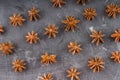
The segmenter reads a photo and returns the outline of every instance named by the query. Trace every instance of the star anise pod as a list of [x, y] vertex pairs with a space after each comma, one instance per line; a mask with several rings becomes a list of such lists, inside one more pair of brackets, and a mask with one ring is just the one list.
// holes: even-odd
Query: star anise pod
[[91, 35], [90, 36], [92, 39], [93, 37], [92, 43], [95, 43], [96, 42], [97, 47], [101, 41], [103, 44], [104, 42], [103, 38], [105, 35], [101, 33], [103, 32], [99, 31], [93, 30]]
[[99, 57], [94, 57], [96, 58], [91, 58], [88, 62], [88, 66], [91, 67], [89, 68], [93, 70], [93, 72], [99, 72], [103, 70], [104, 68], [104, 66], [105, 62]]
[[26, 37], [26, 41], [30, 43], [30, 44], [37, 43], [39, 38], [38, 35], [38, 33], [35, 33], [33, 30], [32, 32], [28, 32], [27, 36]]
[[53, 80], [52, 75], [53, 74], [47, 73], [49, 74], [45, 74], [39, 79], [42, 80]]
[[4, 31], [3, 27], [0, 25], [0, 33], [3, 33]]
[[120, 29], [116, 30], [115, 31], [111, 36], [111, 37], [115, 39], [115, 42], [119, 42], [120, 40]]
[[42, 60], [41, 58], [41, 63], [45, 63], [46, 65], [51, 64], [56, 62], [56, 55], [54, 54], [49, 55], [47, 51], [45, 54], [41, 56]]
[[120, 63], [120, 52], [116, 51], [114, 52], [112, 52], [111, 59], [112, 59], [116, 62]]
[[32, 7], [32, 9], [28, 11], [30, 20], [33, 21], [33, 20], [37, 21], [40, 17], [39, 12], [40, 14], [40, 10], [36, 9], [34, 8], [36, 7]]
[[71, 52], [74, 56], [75, 53], [79, 54], [81, 52], [82, 48], [80, 47], [81, 45], [75, 42], [70, 42], [69, 46], [68, 44], [69, 52]]
[[51, 0], [51, 1], [53, 4], [53, 6], [58, 7], [60, 7], [66, 3], [65, 0]]
[[77, 3], [84, 5], [85, 4], [91, 0], [77, 0]]
[[88, 8], [86, 9], [85, 9], [83, 14], [86, 19], [89, 20], [93, 20], [97, 15], [96, 10], [93, 8]]
[[67, 16], [65, 21], [64, 19], [62, 22], [63, 23], [66, 25], [65, 31], [67, 31], [71, 29], [73, 33], [75, 30], [73, 29], [78, 28], [80, 27], [76, 25], [81, 21], [76, 19], [75, 20], [74, 16]]
[[5, 42], [0, 44], [0, 49], [4, 55], [8, 55], [12, 54], [14, 48], [13, 44], [12, 44], [8, 42]]
[[79, 76], [81, 73], [82, 72], [78, 72], [76, 68], [72, 67], [70, 69], [66, 71], [68, 73], [67, 77], [70, 77], [70, 80], [80, 80]]
[[106, 12], [107, 13], [109, 17], [116, 18], [118, 14], [119, 12], [120, 14], [120, 7], [119, 6], [114, 4], [115, 3], [110, 3], [112, 4], [107, 5]]
[[26, 70], [26, 64], [24, 60], [17, 59], [11, 64], [13, 64], [13, 68], [15, 71], [16, 72], [22, 72], [25, 68]]
[[10, 23], [14, 26], [20, 26], [24, 24], [22, 23], [26, 20], [20, 15], [22, 14], [12, 14], [14, 15], [9, 18], [10, 19]]
[[55, 39], [57, 32], [58, 34], [58, 27], [54, 24], [50, 25], [48, 25], [48, 27], [44, 29], [46, 30], [44, 34], [47, 35], [48, 35], [49, 38], [54, 37]]

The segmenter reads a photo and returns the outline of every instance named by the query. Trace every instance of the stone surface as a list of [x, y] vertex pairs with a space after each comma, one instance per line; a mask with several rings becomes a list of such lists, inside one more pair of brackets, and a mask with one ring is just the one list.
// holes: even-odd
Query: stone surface
[[[112, 40], [110, 36], [116, 29], [120, 28], [120, 14], [116, 19], [112, 19], [106, 16], [105, 11], [106, 5], [112, 2], [117, 3], [115, 4], [120, 4], [120, 0], [92, 0], [86, 5], [82, 6], [76, 3], [76, 0], [67, 0], [67, 4], [61, 8], [56, 8], [52, 7], [52, 5], [49, 0], [0, 0], [0, 24], [4, 26], [6, 32], [2, 35], [0, 35], [0, 43], [7, 41], [14, 43], [15, 47], [15, 51], [12, 55], [8, 56], [2, 56], [2, 54], [0, 51], [0, 80], [35, 80], [44, 73], [52, 73], [54, 78], [54, 80], [70, 80], [65, 76], [67, 75], [65, 70], [70, 68], [68, 67], [73, 66], [79, 69], [82, 73], [80, 76], [81, 80], [120, 80], [120, 64], [115, 63], [110, 59], [111, 53], [112, 52], [116, 50], [120, 50], [120, 43], [115, 43], [113, 39]], [[98, 73], [94, 73], [87, 67], [87, 63], [90, 57], [93, 57], [98, 55], [101, 56], [104, 60], [106, 64], [105, 63], [105, 68], [102, 72]], [[79, 24], [80, 28], [76, 30], [75, 34], [70, 31], [68, 32], [64, 32], [65, 26], [64, 28], [64, 24], [61, 23], [61, 20], [65, 19], [66, 16], [72, 16], [72, 15], [81, 20], [81, 23]], [[91, 44], [91, 39], [89, 36], [91, 32], [94, 29], [100, 30], [106, 35], [104, 39], [105, 43], [97, 47], [95, 44]], [[57, 54], [57, 58], [58, 62], [55, 64], [47, 66], [40, 64], [40, 60], [41, 60], [40, 56], [46, 51]], [[21, 13], [27, 20], [22, 27], [13, 27], [9, 22], [9, 17], [14, 13]], [[12, 64], [11, 64], [16, 58], [23, 59], [27, 60], [27, 70], [22, 73], [15, 73], [12, 69]], [[49, 39], [43, 34], [44, 32], [44, 28], [49, 24], [55, 24], [60, 27], [59, 28], [59, 33], [55, 39]], [[75, 41], [81, 43], [82, 45], [83, 50], [80, 55], [76, 55], [74, 56], [69, 53], [67, 47], [70, 41]], [[96, 9], [97, 9], [98, 16], [92, 21], [87, 21], [82, 15], [83, 9], [87, 8], [88, 7], [92, 7]], [[38, 44], [31, 45], [26, 42], [25, 39], [27, 32], [31, 31], [33, 30], [39, 33], [40, 39]], [[40, 9], [41, 13], [40, 12], [41, 17], [40, 20], [30, 22], [27, 11], [33, 6], [34, 6], [39, 9]]]

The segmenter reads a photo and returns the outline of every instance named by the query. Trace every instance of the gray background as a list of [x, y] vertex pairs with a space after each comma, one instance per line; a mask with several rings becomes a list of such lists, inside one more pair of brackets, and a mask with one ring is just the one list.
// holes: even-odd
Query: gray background
[[[66, 77], [67, 74], [65, 70], [69, 69], [70, 66], [73, 66], [79, 69], [82, 73], [80, 76], [81, 80], [120, 80], [120, 64], [115, 63], [110, 59], [111, 53], [112, 52], [116, 50], [120, 50], [120, 43], [115, 43], [113, 39], [111, 39], [110, 35], [117, 29], [120, 27], [120, 14], [116, 19], [112, 19], [108, 17], [105, 13], [106, 5], [112, 2], [117, 3], [115, 4], [120, 4], [120, 0], [90, 0], [92, 1], [87, 4], [88, 5], [82, 6], [76, 3], [76, 0], [67, 0], [67, 4], [61, 8], [54, 8], [49, 0], [0, 0], [0, 24], [4, 26], [6, 32], [2, 35], [0, 35], [0, 43], [8, 41], [14, 43], [15, 47], [15, 52], [11, 55], [5, 56], [4, 57], [0, 51], [0, 80], [35, 80], [44, 73], [52, 73], [54, 78], [54, 80], [71, 80], [67, 78]], [[97, 55], [102, 57], [104, 60], [106, 64], [105, 63], [105, 68], [102, 72], [98, 73], [94, 73], [87, 67], [87, 63], [90, 57], [92, 57], [97, 56]], [[72, 31], [66, 32], [64, 30], [65, 28], [61, 21], [65, 19], [65, 16], [72, 16], [73, 14], [76, 18], [81, 20], [81, 24], [77, 24], [81, 27], [78, 30], [77, 28], [75, 33], [70, 32]], [[97, 47], [95, 44], [91, 44], [91, 39], [89, 36], [91, 32], [93, 29], [100, 30], [106, 35], [104, 39], [105, 43]], [[40, 63], [41, 58], [39, 57], [47, 51], [57, 54], [57, 63], [47, 66], [43, 64], [40, 64]], [[22, 27], [13, 27], [9, 22], [9, 17], [14, 13], [21, 13], [27, 20]], [[44, 28], [49, 24], [55, 24], [60, 27], [59, 28], [59, 33], [55, 39], [49, 39], [43, 34], [44, 32]], [[23, 59], [27, 61], [27, 70], [26, 70], [22, 73], [15, 73], [12, 69], [12, 64], [11, 64], [16, 58]], [[76, 55], [74, 56], [69, 53], [67, 47], [70, 41], [75, 41], [81, 43], [83, 49], [80, 55]], [[98, 14], [98, 16], [92, 21], [87, 21], [82, 15], [83, 9], [88, 8], [88, 7], [92, 7], [96, 9]], [[27, 33], [27, 32], [31, 31], [33, 30], [39, 33], [40, 38], [41, 38], [37, 44], [35, 44], [31, 45], [27, 43], [25, 37]], [[40, 14], [41, 16], [40, 20], [33, 22], [29, 21], [28, 13], [26, 12], [33, 6], [41, 10]]]

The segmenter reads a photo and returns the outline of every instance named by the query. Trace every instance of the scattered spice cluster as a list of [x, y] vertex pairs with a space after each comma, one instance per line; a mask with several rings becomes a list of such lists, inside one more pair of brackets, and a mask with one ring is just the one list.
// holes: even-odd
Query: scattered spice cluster
[[[103, 59], [101, 57], [97, 56], [98, 57], [91, 58], [88, 61], [88, 67], [94, 71], [92, 72], [99, 72], [103, 70], [104, 68], [105, 63]], [[62, 20], [62, 23], [65, 24], [65, 31], [67, 31], [72, 30], [70, 31], [75, 32], [75, 28], [79, 28], [78, 24], [80, 23], [80, 20], [77, 19], [73, 16], [67, 16], [65, 20]], [[103, 37], [104, 39], [105, 35], [101, 31], [93, 30], [90, 36], [92, 39], [91, 43], [96, 43], [97, 47], [100, 43], [104, 43]], [[113, 3], [107, 5], [106, 12], [109, 17], [116, 18], [117, 16], [120, 12], [120, 7], [117, 5]], [[47, 65], [52, 64], [57, 62], [56, 57], [58, 55], [54, 54], [49, 54], [47, 51], [45, 54], [41, 55], [41, 63], [45, 64]], [[13, 16], [9, 17], [10, 20], [10, 24], [16, 27], [17, 26], [22, 26], [26, 19], [25, 20], [21, 14], [15, 14], [14, 12]], [[0, 44], [0, 51], [2, 51], [3, 55], [9, 55], [13, 53], [14, 49], [14, 47], [12, 43], [8, 42], [4, 42]], [[58, 29], [59, 29], [55, 24], [51, 24], [46, 27], [45, 30], [44, 34], [49, 36], [47, 37], [49, 38], [54, 38], [56, 37], [58, 33]], [[80, 54], [83, 49], [81, 48], [81, 44], [73, 41], [68, 44], [68, 50], [72, 55], [79, 54]], [[25, 61], [21, 59], [16, 59], [12, 64], [15, 72], [21, 72], [26, 69], [26, 65], [27, 66]], [[90, 20], [94, 20], [97, 15], [96, 9], [92, 8], [86, 8], [83, 13], [83, 15], [86, 19], [90, 21]], [[80, 80], [79, 76], [81, 73], [76, 68], [72, 67], [70, 67], [70, 69], [65, 71], [69, 74], [66, 76], [70, 78], [70, 80]], [[34, 44], [38, 42], [39, 40], [39, 36], [37, 32], [31, 31], [32, 32], [28, 32], [26, 36], [26, 42], [31, 43], [29, 44]], [[28, 11], [28, 13], [30, 21], [37, 21], [40, 17], [40, 10], [39, 10], [34, 7], [32, 7], [31, 10]], [[110, 58], [115, 62], [120, 63], [120, 52], [116, 51], [111, 53], [111, 57]], [[55, 7], [62, 7], [62, 5], [66, 4], [66, 1], [64, 0], [51, 0], [51, 1]], [[116, 30], [115, 31], [111, 36], [114, 40], [115, 38], [115, 42], [120, 42], [120, 29]], [[48, 73], [49, 74], [45, 74], [39, 78], [42, 80], [53, 80], [52, 74]], [[91, 0], [77, 0], [77, 3], [84, 5], [85, 4]], [[4, 29], [0, 24], [0, 33], [4, 33]]]

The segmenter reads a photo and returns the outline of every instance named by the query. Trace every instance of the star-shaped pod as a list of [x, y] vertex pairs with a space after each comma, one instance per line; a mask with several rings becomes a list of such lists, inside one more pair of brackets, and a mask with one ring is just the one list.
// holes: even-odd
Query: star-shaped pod
[[60, 7], [66, 3], [65, 0], [51, 0], [51, 1], [53, 4], [53, 6], [58, 7]]
[[12, 54], [14, 47], [12, 43], [8, 42], [5, 42], [0, 44], [0, 49], [4, 55], [8, 55]]
[[74, 18], [74, 16], [67, 16], [65, 21], [64, 19], [62, 22], [63, 23], [66, 25], [65, 31], [73, 30], [72, 31], [72, 32], [76, 31], [73, 29], [78, 28], [80, 27], [76, 25], [81, 21], [79, 20]]
[[26, 37], [26, 41], [30, 43], [30, 44], [37, 43], [39, 38], [38, 35], [38, 33], [35, 33], [33, 30], [32, 32], [28, 32], [27, 36]]
[[116, 30], [115, 31], [111, 36], [111, 37], [115, 39], [115, 42], [119, 42], [120, 40], [120, 29]]
[[15, 72], [22, 72], [25, 68], [26, 70], [26, 64], [24, 60], [17, 59], [11, 64], [13, 64], [13, 68]]
[[103, 70], [104, 69], [104, 65], [105, 63], [101, 58], [97, 56], [98, 57], [92, 58], [88, 61], [88, 66], [91, 67], [89, 68], [93, 70], [93, 72], [99, 72]]
[[45, 28], [45, 33], [43, 34], [48, 35], [48, 38], [53, 38], [51, 37], [55, 38], [56, 36], [57, 33], [58, 35], [58, 27], [54, 24], [50, 25], [49, 24], [47, 28]]
[[45, 54], [41, 56], [41, 63], [43, 63], [47, 65], [49, 64], [56, 63], [56, 55], [55, 54], [51, 54], [49, 55], [47, 51]]
[[67, 77], [71, 78], [69, 79], [72, 80], [80, 80], [79, 75], [82, 73], [80, 72], [75, 68], [74, 67], [70, 67], [70, 69], [66, 71], [68, 73]]
[[102, 44], [103, 43], [104, 43], [103, 37], [106, 35], [102, 34], [102, 32], [100, 31], [93, 30], [91, 35], [90, 36], [93, 40], [92, 39], [92, 43], [96, 43], [97, 47], [101, 41]]
[[22, 26], [24, 21], [25, 21], [25, 20], [21, 14], [12, 14], [14, 15], [9, 18], [10, 19], [10, 23], [14, 26]]
[[120, 7], [119, 6], [114, 4], [115, 3], [110, 3], [112, 4], [107, 5], [106, 12], [107, 13], [109, 17], [116, 18], [117, 16], [120, 12]]
[[69, 50], [69, 53], [70, 51], [73, 55], [77, 53], [78, 55], [80, 53], [82, 49], [80, 44], [79, 44], [75, 42], [70, 42], [68, 46]]

